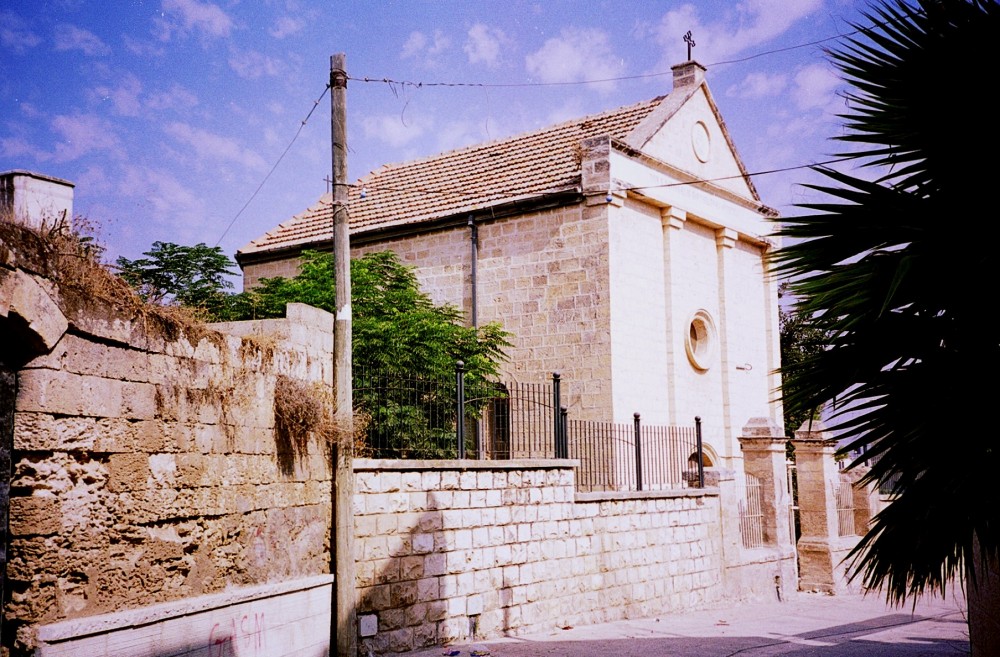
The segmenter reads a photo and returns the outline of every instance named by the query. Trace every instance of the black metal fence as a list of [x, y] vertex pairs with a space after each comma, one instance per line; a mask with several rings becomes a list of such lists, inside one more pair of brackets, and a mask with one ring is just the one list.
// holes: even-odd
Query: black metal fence
[[639, 414], [635, 414], [632, 425], [582, 421], [567, 421], [567, 428], [570, 457], [581, 461], [577, 474], [577, 489], [581, 491], [660, 490], [704, 486], [700, 419], [696, 418], [693, 426], [661, 425], [642, 425]]
[[656, 490], [703, 486], [700, 419], [691, 426], [643, 426], [637, 413], [632, 425], [572, 420], [561, 403], [561, 377], [555, 373], [547, 383], [488, 382], [467, 386], [462, 363], [458, 362], [454, 379], [445, 381], [415, 377], [407, 379], [364, 370], [354, 370], [354, 403], [365, 424], [365, 437], [358, 454], [374, 458], [427, 459], [483, 459], [570, 458], [580, 460], [576, 483], [580, 491]]

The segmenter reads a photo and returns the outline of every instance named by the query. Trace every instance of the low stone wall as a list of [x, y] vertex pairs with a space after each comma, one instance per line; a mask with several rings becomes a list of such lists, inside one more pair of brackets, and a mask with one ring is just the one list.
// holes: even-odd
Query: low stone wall
[[719, 489], [650, 493], [576, 494], [572, 461], [539, 461], [475, 462], [356, 461], [356, 549], [361, 642], [378, 655], [474, 638], [496, 637], [706, 606], [725, 599]]

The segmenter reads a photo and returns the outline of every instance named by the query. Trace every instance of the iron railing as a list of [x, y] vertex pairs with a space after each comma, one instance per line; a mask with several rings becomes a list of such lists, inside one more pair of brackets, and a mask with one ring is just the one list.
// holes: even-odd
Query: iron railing
[[632, 425], [570, 420], [566, 408], [561, 406], [561, 376], [557, 373], [546, 383], [481, 382], [467, 385], [463, 363], [459, 362], [453, 379], [445, 381], [416, 377], [407, 378], [355, 368], [353, 398], [364, 428], [364, 436], [357, 449], [360, 455], [375, 458], [426, 459], [479, 459], [572, 458], [580, 461], [576, 483], [580, 491], [651, 490], [704, 486], [700, 423], [699, 417], [693, 426], [644, 426], [636, 413]]
[[745, 548], [756, 548], [764, 546], [764, 517], [762, 499], [762, 484], [759, 478], [749, 473], [745, 473], [745, 499], [739, 500], [740, 530], [742, 542]]

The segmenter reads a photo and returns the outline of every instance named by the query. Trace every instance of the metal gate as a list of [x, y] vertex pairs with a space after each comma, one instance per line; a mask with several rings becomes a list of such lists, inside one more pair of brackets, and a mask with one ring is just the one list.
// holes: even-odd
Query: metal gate
[[787, 484], [790, 497], [789, 512], [790, 534], [792, 540], [793, 546], [797, 546], [798, 540], [801, 533], [800, 526], [797, 467], [794, 461], [788, 460], [786, 462]]

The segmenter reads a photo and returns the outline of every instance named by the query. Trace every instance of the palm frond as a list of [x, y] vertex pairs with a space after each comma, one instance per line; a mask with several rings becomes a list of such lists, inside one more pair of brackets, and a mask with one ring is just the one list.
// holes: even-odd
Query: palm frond
[[981, 152], [994, 153], [1000, 144], [1000, 128], [985, 120], [963, 139], [962, 130], [982, 107], [993, 106], [978, 66], [994, 60], [993, 43], [1000, 34], [1000, 4], [995, 0], [887, 0], [865, 14], [868, 23], [827, 54], [853, 90], [846, 94], [845, 134], [834, 138], [853, 149], [840, 154], [854, 164], [856, 173], [816, 167], [830, 184], [808, 186], [827, 200], [801, 205], [803, 215], [778, 220], [783, 246], [774, 253], [772, 263], [795, 299], [794, 307], [829, 338], [824, 349], [781, 367], [783, 404], [794, 410], [828, 407], [829, 425], [844, 441], [841, 451], [863, 453], [852, 465], [870, 465], [862, 481], [893, 486], [896, 496], [851, 554], [853, 575], [897, 602], [933, 589], [942, 591], [954, 575], [975, 570], [971, 549], [976, 538], [985, 556], [998, 556], [1000, 516], [993, 506], [967, 503], [990, 495], [987, 487], [1000, 463], [994, 432], [964, 430], [966, 422], [988, 408], [994, 394], [979, 381], [1000, 362], [1000, 341], [996, 327], [983, 317], [984, 291], [993, 289], [998, 277], [993, 254], [975, 240], [992, 216], [988, 168], [971, 165]]

